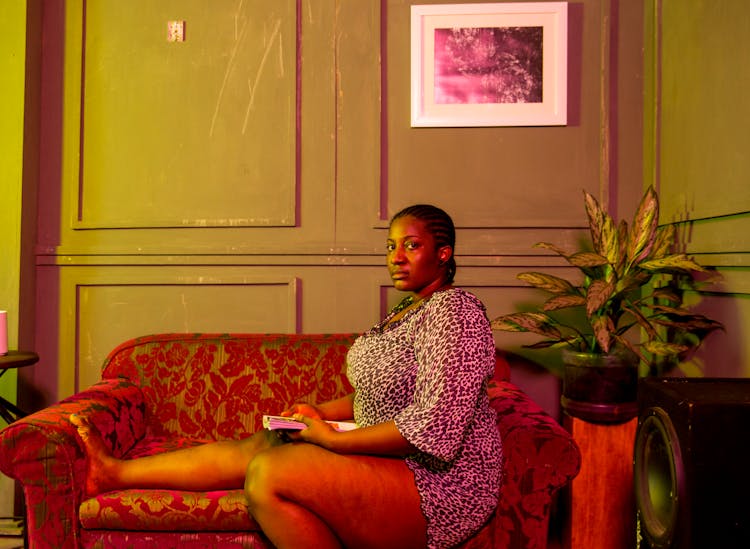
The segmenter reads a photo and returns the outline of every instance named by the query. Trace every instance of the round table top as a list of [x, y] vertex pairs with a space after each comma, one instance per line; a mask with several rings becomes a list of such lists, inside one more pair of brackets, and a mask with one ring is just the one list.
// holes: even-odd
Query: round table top
[[10, 350], [4, 355], [0, 355], [0, 369], [15, 368], [26, 366], [34, 364], [40, 359], [36, 352], [26, 351]]

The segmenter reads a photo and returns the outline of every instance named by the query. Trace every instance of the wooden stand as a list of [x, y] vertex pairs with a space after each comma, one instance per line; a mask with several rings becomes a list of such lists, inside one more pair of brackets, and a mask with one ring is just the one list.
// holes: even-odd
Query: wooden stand
[[[0, 378], [4, 375], [8, 369], [14, 368], [18, 368], [34, 364], [40, 359], [35, 352], [10, 350], [5, 354], [0, 356]], [[9, 424], [28, 414], [21, 410], [14, 404], [0, 396], [0, 416]]]
[[565, 421], [582, 453], [582, 465], [580, 473], [572, 482], [570, 489], [570, 531], [564, 534], [564, 546], [568, 549], [631, 549], [636, 546], [635, 501], [633, 482], [633, 455], [637, 418], [621, 424], [597, 424], [566, 416]]

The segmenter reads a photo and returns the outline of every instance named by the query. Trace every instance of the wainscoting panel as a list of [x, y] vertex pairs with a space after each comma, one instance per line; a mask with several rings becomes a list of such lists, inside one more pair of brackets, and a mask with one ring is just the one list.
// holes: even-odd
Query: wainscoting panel
[[[81, 10], [83, 43], [80, 129], [81, 149], [79, 185], [72, 189], [77, 195], [77, 227], [291, 226], [295, 224], [297, 120], [297, 38], [297, 3], [293, 0], [225, 5], [220, 10], [202, 0], [183, 0], [177, 3], [134, 0], [127, 2], [107, 1], [85, 2]], [[185, 25], [185, 41], [171, 43], [167, 37], [167, 23], [174, 20]]]
[[[188, 281], [182, 284], [166, 284], [78, 285], [76, 289], [78, 297], [78, 311], [77, 387], [84, 388], [99, 380], [101, 365], [108, 352], [120, 343], [133, 337], [166, 331], [188, 332], [262, 332], [266, 331], [286, 333], [295, 331], [297, 305], [295, 291], [295, 280], [286, 282], [222, 283], [195, 284]], [[220, 319], [217, 323], [217, 311], [221, 311]]]

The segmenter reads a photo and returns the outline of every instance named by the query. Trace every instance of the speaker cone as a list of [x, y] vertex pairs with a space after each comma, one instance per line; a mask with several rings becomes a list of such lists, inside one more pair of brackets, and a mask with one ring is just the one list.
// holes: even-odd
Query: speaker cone
[[678, 514], [679, 506], [684, 499], [684, 472], [682, 456], [678, 436], [667, 413], [659, 407], [653, 407], [648, 410], [637, 433], [634, 454], [634, 478], [637, 506], [642, 534], [654, 549], [670, 548], [673, 541]]

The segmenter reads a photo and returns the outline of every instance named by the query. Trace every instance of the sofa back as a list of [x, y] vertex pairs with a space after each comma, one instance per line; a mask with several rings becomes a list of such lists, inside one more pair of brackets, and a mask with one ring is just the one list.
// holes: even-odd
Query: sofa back
[[204, 440], [235, 439], [247, 436], [260, 429], [263, 414], [276, 414], [295, 402], [321, 402], [347, 395], [352, 389], [345, 376], [345, 363], [347, 350], [358, 334], [186, 334], [173, 333], [143, 336], [122, 343], [109, 354], [103, 365], [103, 379], [124, 377], [140, 387], [144, 395], [149, 433], [152, 437], [175, 435]]

